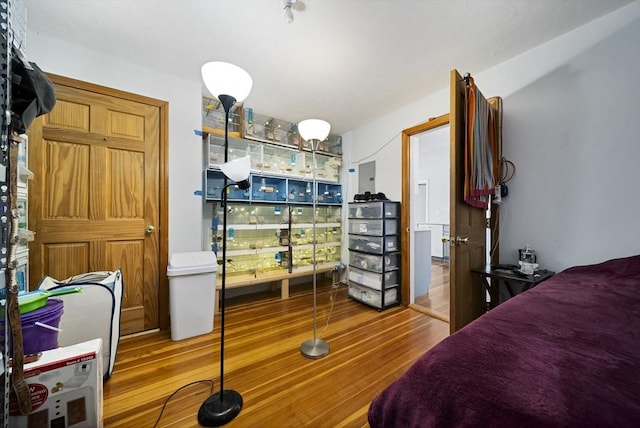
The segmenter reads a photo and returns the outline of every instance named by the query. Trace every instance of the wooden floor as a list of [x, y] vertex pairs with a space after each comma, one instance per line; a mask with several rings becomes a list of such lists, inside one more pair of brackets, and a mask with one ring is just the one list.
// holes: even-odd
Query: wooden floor
[[415, 300], [415, 304], [439, 318], [444, 320], [449, 321], [450, 315], [450, 298], [449, 275], [449, 262], [432, 261], [431, 278], [431, 283], [429, 286], [429, 291], [425, 294], [420, 296], [416, 296]]
[[[335, 289], [329, 285], [318, 287], [318, 336], [326, 340], [330, 347], [329, 356], [316, 360], [307, 359], [299, 351], [301, 343], [313, 337], [312, 305], [313, 295], [305, 285], [292, 287], [291, 299], [282, 300], [274, 293], [249, 301], [244, 297], [227, 305], [225, 333], [225, 366], [224, 388], [239, 391], [244, 399], [243, 409], [237, 418], [226, 426], [235, 427], [367, 427], [367, 410], [373, 397], [398, 377], [423, 353], [448, 335], [449, 327], [447, 323], [408, 308], [396, 307], [379, 312], [348, 298], [345, 285]], [[176, 342], [171, 341], [168, 331], [121, 339], [113, 375], [104, 385], [104, 427], [154, 427], [166, 399], [184, 385], [201, 380], [214, 380], [216, 392], [219, 387], [219, 315], [216, 315], [212, 333]], [[201, 404], [211, 393], [209, 384], [199, 383], [180, 390], [170, 399], [157, 426], [162, 427], [197, 427], [196, 414]], [[336, 301], [331, 312], [332, 297]]]

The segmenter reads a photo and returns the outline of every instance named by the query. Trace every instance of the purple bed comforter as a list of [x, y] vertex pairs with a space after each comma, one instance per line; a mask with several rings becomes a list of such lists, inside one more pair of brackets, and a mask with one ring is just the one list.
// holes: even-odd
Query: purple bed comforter
[[640, 255], [587, 266], [573, 267], [558, 274], [534, 288], [505, 302], [444, 340], [426, 353], [397, 380], [376, 397], [369, 408], [368, 418], [372, 428], [415, 427], [640, 427]]

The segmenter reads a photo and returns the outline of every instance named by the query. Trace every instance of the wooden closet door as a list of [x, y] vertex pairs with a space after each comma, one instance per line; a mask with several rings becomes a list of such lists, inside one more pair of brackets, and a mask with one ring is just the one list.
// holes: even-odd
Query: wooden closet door
[[155, 231], [159, 223], [159, 110], [157, 106], [57, 83], [55, 87], [57, 102], [52, 112], [38, 119], [30, 129], [29, 164], [35, 176], [29, 187], [29, 227], [35, 231], [35, 242], [31, 243], [30, 272], [33, 284], [46, 275], [59, 279], [91, 271], [122, 269], [125, 289], [122, 310], [122, 335], [158, 327], [159, 241]]
[[486, 232], [487, 222], [485, 210], [472, 207], [464, 202], [464, 179], [465, 109], [464, 105], [465, 81], [455, 69], [450, 72], [450, 154], [451, 158], [450, 181], [450, 239], [462, 238], [467, 240], [464, 244], [459, 242], [450, 247], [450, 333], [455, 332], [483, 314], [486, 309], [486, 303], [485, 290], [478, 276], [472, 273], [471, 269], [485, 265], [486, 251]]

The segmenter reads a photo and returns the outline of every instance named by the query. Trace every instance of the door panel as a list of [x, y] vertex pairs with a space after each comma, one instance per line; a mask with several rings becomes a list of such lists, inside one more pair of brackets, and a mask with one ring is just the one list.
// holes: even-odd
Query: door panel
[[53, 127], [78, 131], [89, 132], [89, 119], [90, 107], [91, 106], [71, 101], [71, 102], [58, 98], [56, 102], [55, 109], [48, 114], [44, 119], [46, 124]]
[[468, 244], [455, 245], [450, 248], [450, 290], [451, 294], [450, 333], [455, 332], [484, 313], [486, 306], [485, 292], [479, 278], [472, 274], [470, 270], [485, 264], [486, 246], [486, 215], [484, 210], [472, 207], [464, 202], [464, 161], [465, 109], [464, 105], [465, 83], [463, 79], [455, 69], [450, 72], [450, 117], [451, 159], [450, 198], [450, 234], [451, 240], [455, 237], [468, 238]]
[[88, 202], [89, 188], [89, 164], [90, 146], [56, 141], [44, 141], [44, 149], [48, 167], [45, 171], [46, 175], [42, 180], [48, 184], [49, 188], [45, 195], [46, 199], [45, 204], [44, 218], [51, 219], [89, 219]]
[[[73, 243], [70, 242], [62, 244], [45, 244], [43, 247], [44, 271], [53, 278], [60, 279], [66, 278], [78, 272], [86, 272], [89, 266], [89, 256], [90, 252], [88, 243]], [[40, 278], [45, 275], [41, 275], [37, 278]]]
[[112, 265], [117, 264], [121, 267], [123, 275], [123, 282], [128, 290], [123, 296], [122, 307], [127, 309], [123, 311], [121, 321], [121, 328], [126, 331], [141, 331], [145, 329], [144, 321], [145, 317], [144, 299], [145, 297], [143, 289], [139, 287], [128, 288], [126, 284], [139, 284], [143, 282], [144, 270], [143, 272], [144, 261], [142, 255], [144, 252], [140, 240], [134, 240], [130, 241], [109, 241], [105, 243], [105, 251], [103, 252], [107, 258], [107, 265]]
[[108, 208], [107, 215], [109, 219], [144, 219], [144, 195], [142, 191], [144, 184], [144, 156], [140, 153], [134, 153], [121, 150], [109, 150], [108, 169], [110, 176], [110, 196], [111, 204]]
[[52, 112], [37, 120], [30, 129], [29, 163], [36, 178], [30, 183], [29, 225], [35, 232], [35, 241], [31, 246], [31, 276], [36, 281], [46, 275], [60, 279], [90, 271], [122, 269], [125, 289], [122, 310], [122, 335], [158, 327], [159, 249], [159, 239], [156, 233], [145, 233], [146, 225], [159, 227], [160, 191], [160, 110], [159, 106], [59, 83], [55, 86], [57, 102]]

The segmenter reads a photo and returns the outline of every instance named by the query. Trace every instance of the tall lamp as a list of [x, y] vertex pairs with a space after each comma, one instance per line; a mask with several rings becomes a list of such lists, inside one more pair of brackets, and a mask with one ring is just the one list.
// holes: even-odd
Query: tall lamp
[[302, 139], [309, 142], [312, 153], [313, 189], [312, 197], [313, 205], [313, 254], [312, 258], [313, 268], [313, 339], [309, 339], [302, 343], [300, 350], [305, 357], [313, 359], [321, 358], [325, 356], [329, 353], [329, 346], [327, 342], [317, 337], [317, 277], [316, 254], [316, 219], [317, 187], [315, 170], [316, 166], [316, 151], [320, 142], [328, 137], [330, 130], [330, 124], [324, 120], [316, 119], [308, 119], [298, 123], [298, 131]]
[[223, 425], [231, 421], [240, 413], [243, 403], [241, 394], [234, 390], [224, 390], [224, 339], [225, 317], [226, 265], [227, 212], [226, 203], [227, 199], [226, 195], [229, 187], [237, 186], [244, 190], [250, 187], [248, 179], [250, 168], [250, 161], [248, 157], [228, 162], [228, 128], [231, 108], [237, 102], [241, 102], [249, 95], [253, 83], [249, 73], [237, 66], [224, 62], [208, 62], [202, 66], [201, 71], [204, 82], [209, 92], [218, 98], [225, 110], [225, 128], [224, 163], [221, 167], [224, 177], [224, 184], [221, 196], [221, 203], [223, 207], [223, 244], [221, 288], [221, 328], [220, 351], [220, 390], [206, 399], [199, 409], [197, 418], [200, 425], [208, 427], [215, 427]]

